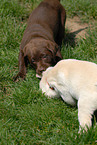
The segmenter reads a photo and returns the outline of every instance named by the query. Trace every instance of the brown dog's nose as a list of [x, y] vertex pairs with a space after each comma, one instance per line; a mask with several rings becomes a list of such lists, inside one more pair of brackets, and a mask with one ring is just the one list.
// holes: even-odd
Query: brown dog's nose
[[41, 73], [42, 75], [42, 72], [47, 68], [39, 67], [41, 68], [37, 68], [36, 73], [40, 75]]

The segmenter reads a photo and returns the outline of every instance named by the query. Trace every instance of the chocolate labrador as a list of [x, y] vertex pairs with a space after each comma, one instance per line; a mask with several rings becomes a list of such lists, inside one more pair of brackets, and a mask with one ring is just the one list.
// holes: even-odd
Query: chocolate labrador
[[43, 0], [45, 1], [41, 2], [37, 8], [33, 10], [28, 20], [28, 24], [23, 36], [20, 47], [19, 60], [19, 70], [18, 74], [14, 77], [14, 82], [15, 80], [16, 82], [19, 77], [23, 79], [25, 78], [26, 74], [26, 68], [28, 64], [29, 62], [33, 68], [35, 68], [37, 77], [40, 76], [43, 71], [50, 66], [52, 66], [56, 64], [62, 57], [59, 46], [62, 44], [62, 39], [64, 38], [65, 24], [66, 18], [66, 14], [65, 10], [62, 5], [61, 5], [59, 0]]

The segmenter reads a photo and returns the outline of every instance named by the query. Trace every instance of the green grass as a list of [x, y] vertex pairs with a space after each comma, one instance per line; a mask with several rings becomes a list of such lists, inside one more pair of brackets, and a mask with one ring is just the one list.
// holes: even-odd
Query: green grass
[[79, 16], [80, 18], [81, 19], [85, 21], [86, 22], [88, 22], [88, 20], [96, 19], [97, 17], [97, 2], [94, 0], [89, 0], [91, 1], [87, 0], [70, 0], [66, 1], [62, 0], [62, 3], [65, 7], [67, 11], [67, 12], [71, 17], [75, 16]]
[[[35, 70], [28, 68], [27, 76], [25, 81], [22, 81], [15, 83], [12, 81], [12, 77], [18, 72], [18, 59], [19, 47], [26, 25], [27, 19], [32, 10], [39, 4], [40, 0], [34, 1], [36, 0], [0, 0], [0, 61], [0, 145], [26, 145], [30, 144], [49, 145], [82, 145], [97, 144], [97, 127], [96, 125], [86, 133], [79, 135], [78, 132], [79, 125], [78, 120], [78, 115], [77, 117], [78, 112], [77, 108], [73, 108], [64, 103], [61, 99], [49, 99], [44, 96], [39, 89], [39, 80], [35, 76]], [[61, 3], [65, 6], [67, 13], [67, 17], [72, 17], [76, 15], [80, 17], [83, 22], [91, 23], [93, 29], [88, 29], [86, 39], [79, 39], [76, 43], [74, 37], [72, 39], [68, 32], [66, 30], [66, 37], [64, 40], [62, 47], [62, 52], [63, 58], [73, 58], [91, 61], [97, 63], [97, 30], [96, 26], [97, 24], [95, 21], [97, 17], [97, 6], [95, 0], [71, 0], [65, 1], [67, 0], [62, 0]]]

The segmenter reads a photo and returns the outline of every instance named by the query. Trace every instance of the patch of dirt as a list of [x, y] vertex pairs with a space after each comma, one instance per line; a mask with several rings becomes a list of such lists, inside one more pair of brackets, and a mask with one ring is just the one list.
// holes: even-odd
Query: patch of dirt
[[88, 24], [84, 23], [83, 25], [78, 17], [74, 17], [73, 19], [67, 18], [66, 23], [66, 27], [69, 31], [70, 35], [71, 34], [76, 38], [85, 38], [87, 28], [89, 27]]

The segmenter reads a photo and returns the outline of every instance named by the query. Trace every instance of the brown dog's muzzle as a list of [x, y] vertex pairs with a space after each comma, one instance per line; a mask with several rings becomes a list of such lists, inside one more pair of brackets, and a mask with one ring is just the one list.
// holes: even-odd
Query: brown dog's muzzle
[[43, 71], [44, 71], [50, 66], [52, 65], [50, 64], [46, 64], [48, 63], [44, 64], [43, 62], [43, 64], [39, 62], [38, 64], [37, 62], [36, 74], [41, 75]]

